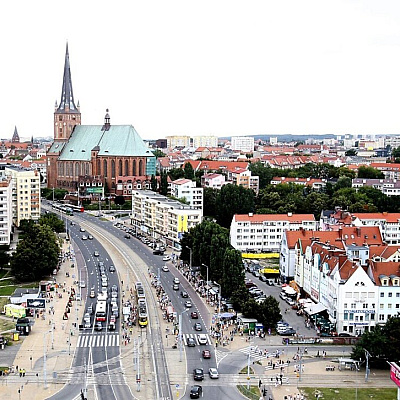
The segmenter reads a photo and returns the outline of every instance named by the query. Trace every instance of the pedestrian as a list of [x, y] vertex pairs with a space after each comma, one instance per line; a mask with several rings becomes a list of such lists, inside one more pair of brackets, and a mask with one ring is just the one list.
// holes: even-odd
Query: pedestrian
[[20, 369], [19, 372], [19, 376], [22, 377], [22, 369]]
[[261, 378], [259, 381], [259, 386], [258, 384], [259, 388], [260, 388], [262, 384]]

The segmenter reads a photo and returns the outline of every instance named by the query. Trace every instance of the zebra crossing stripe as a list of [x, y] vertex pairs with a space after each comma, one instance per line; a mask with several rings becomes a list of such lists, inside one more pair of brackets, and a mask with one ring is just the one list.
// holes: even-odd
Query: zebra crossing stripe
[[120, 345], [120, 338], [118, 334], [109, 334], [107, 335], [82, 335], [78, 337], [77, 343], [77, 347], [112, 347]]

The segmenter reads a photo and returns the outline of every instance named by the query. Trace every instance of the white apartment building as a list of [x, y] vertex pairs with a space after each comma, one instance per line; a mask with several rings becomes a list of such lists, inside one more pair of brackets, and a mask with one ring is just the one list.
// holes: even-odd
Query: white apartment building
[[188, 202], [190, 206], [194, 208], [203, 211], [203, 188], [196, 188], [196, 182], [188, 179], [179, 179], [172, 182], [170, 187], [171, 191], [171, 196], [176, 197], [174, 198], [180, 199], [184, 198]]
[[0, 181], [0, 245], [9, 245], [11, 241], [11, 235], [13, 218], [12, 213], [12, 181], [10, 177], [3, 177]]
[[254, 150], [254, 137], [246, 137], [238, 136], [236, 137], [232, 137], [231, 140], [231, 149], [233, 150], [237, 150], [243, 152], [253, 152]]
[[306, 230], [316, 230], [317, 223], [313, 214], [254, 214], [250, 213], [248, 214], [234, 214], [230, 229], [230, 241], [232, 246], [236, 249], [243, 252], [279, 252], [283, 235], [286, 230], [298, 230], [302, 228]]
[[218, 147], [218, 137], [213, 135], [208, 135], [210, 136], [195, 136], [191, 138], [191, 147], [195, 148], [204, 147], [210, 147], [214, 148]]
[[183, 135], [181, 136], [168, 136], [166, 137], [167, 141], [167, 148], [172, 148], [181, 147], [186, 148], [190, 147], [190, 136]]
[[175, 248], [180, 249], [180, 240], [185, 232], [202, 221], [202, 211], [193, 207], [185, 205], [179, 202], [158, 194], [151, 191], [144, 190], [142, 191], [133, 191], [132, 196], [132, 203], [131, 224], [135, 226], [137, 232], [155, 239]]
[[16, 226], [19, 226], [21, 220], [26, 219], [38, 220], [40, 217], [41, 202], [40, 204], [40, 173], [36, 170], [28, 170], [10, 166], [5, 166], [5, 175], [11, 177], [12, 183], [12, 209], [13, 221]]
[[379, 190], [384, 194], [388, 196], [400, 196], [400, 181], [393, 179], [370, 179], [356, 178], [352, 180], [352, 187], [357, 189], [365, 186], [372, 187]]
[[227, 183], [224, 175], [215, 173], [209, 173], [211, 174], [206, 174], [201, 177], [201, 184], [203, 188], [206, 188], [221, 189], [221, 187]]

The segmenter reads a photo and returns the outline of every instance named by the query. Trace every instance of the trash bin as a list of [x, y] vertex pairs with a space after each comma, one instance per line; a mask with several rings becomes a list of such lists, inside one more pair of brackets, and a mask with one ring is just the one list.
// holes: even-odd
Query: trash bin
[[13, 335], [13, 340], [15, 341], [19, 341], [19, 332], [14, 332]]

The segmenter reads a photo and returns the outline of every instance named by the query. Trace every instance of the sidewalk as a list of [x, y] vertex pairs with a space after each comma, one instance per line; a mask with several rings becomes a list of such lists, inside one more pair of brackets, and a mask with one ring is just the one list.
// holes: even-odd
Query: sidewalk
[[[21, 344], [13, 362], [14, 370], [18, 367], [26, 370], [25, 377], [19, 377], [18, 372], [5, 377], [1, 377], [0, 398], [14, 398], [20, 388], [22, 398], [29, 396], [32, 400], [42, 400], [59, 391], [64, 384], [64, 380], [54, 376], [52, 371], [57, 371], [64, 376], [69, 374], [78, 335], [78, 327], [72, 326], [73, 322], [82, 319], [84, 307], [74, 300], [68, 320], [62, 320], [72, 287], [77, 291], [77, 287], [73, 282], [78, 279], [74, 277], [77, 272], [76, 261], [66, 258], [62, 263], [59, 271], [56, 276], [57, 283], [62, 286], [52, 293], [52, 298], [48, 298], [47, 308], [42, 317], [32, 319], [34, 323], [29, 336], [20, 337]], [[68, 251], [69, 243], [64, 243], [62, 248], [64, 253]], [[1, 351], [1, 356], [7, 357], [7, 348]], [[46, 351], [46, 371], [44, 367], [44, 355]], [[71, 269], [71, 264], [75, 264], [75, 268]], [[69, 277], [65, 276], [68, 271]], [[43, 384], [46, 379], [47, 385]]]

